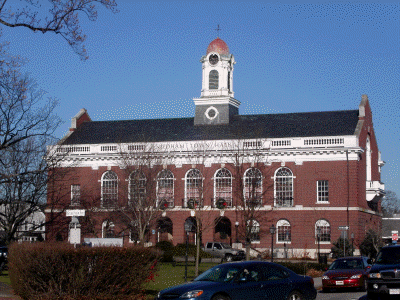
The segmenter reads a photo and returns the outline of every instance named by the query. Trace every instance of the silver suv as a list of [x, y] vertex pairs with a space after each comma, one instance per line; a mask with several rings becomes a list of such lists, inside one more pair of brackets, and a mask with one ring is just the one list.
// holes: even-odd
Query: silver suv
[[226, 261], [239, 260], [244, 260], [245, 258], [245, 253], [243, 250], [232, 248], [229, 244], [218, 242], [207, 242], [204, 251], [216, 257], [219, 257], [225, 259]]

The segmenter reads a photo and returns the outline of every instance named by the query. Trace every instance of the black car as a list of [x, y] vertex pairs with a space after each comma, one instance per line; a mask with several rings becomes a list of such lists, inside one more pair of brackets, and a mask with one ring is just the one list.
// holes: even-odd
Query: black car
[[369, 272], [367, 281], [368, 283], [367, 291], [368, 295], [368, 299], [400, 299], [400, 245], [390, 245], [382, 248], [378, 254], [374, 263]]
[[202, 300], [241, 300], [245, 299], [260, 300], [312, 300], [316, 299], [317, 294], [312, 277], [306, 276], [301, 276], [286, 268], [277, 264], [260, 261], [246, 261], [244, 262], [232, 262], [218, 265], [206, 271], [196, 278], [191, 282], [168, 288], [160, 291], [155, 300], [187, 299]]
[[0, 272], [5, 269], [6, 269], [8, 260], [8, 248], [5, 246], [0, 246]]

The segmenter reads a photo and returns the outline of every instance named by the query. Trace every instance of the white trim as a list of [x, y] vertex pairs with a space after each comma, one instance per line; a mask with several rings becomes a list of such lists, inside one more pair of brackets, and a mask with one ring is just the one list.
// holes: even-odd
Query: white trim
[[[219, 113], [218, 109], [213, 106], [210, 106], [210, 108], [209, 106], [205, 112], [205, 115], [207, 119], [212, 120], [216, 118], [219, 114]], [[208, 115], [211, 110], [214, 110], [215, 111], [215, 115], [212, 117], [211, 117]]]

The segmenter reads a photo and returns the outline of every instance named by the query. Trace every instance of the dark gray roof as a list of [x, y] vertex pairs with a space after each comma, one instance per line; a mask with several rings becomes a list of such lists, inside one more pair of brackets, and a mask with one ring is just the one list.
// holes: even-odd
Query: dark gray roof
[[109, 121], [93, 121], [84, 123], [65, 140], [63, 144], [88, 144], [142, 142], [205, 140], [233, 139], [272, 138], [302, 137], [317, 136], [330, 136], [353, 135], [358, 121], [358, 110], [298, 113], [253, 115], [235, 115], [229, 125], [206, 125], [194, 126], [194, 118], [164, 119]]

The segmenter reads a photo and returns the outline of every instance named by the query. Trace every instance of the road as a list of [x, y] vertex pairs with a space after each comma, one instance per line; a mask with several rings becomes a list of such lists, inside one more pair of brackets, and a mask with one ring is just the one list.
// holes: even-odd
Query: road
[[323, 293], [322, 291], [318, 291], [318, 294], [316, 300], [367, 300], [366, 292], [355, 292], [351, 291], [347, 292], [337, 292]]

